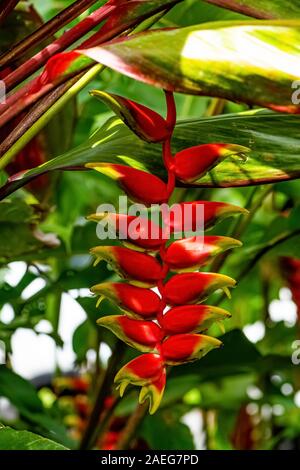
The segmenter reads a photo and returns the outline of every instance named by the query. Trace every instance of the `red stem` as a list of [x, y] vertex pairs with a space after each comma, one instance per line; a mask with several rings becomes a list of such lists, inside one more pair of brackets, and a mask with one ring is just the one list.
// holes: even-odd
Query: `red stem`
[[[58, 85], [64, 82], [74, 75], [65, 74], [58, 83], [49, 83], [40, 89], [38, 94], [30, 96], [30, 90], [39, 77], [36, 78], [28, 83], [15, 93], [8, 97], [5, 104], [0, 104], [1, 119], [0, 120], [0, 128], [26, 108], [36, 102], [41, 97]], [[149, 14], [138, 17], [134, 17], [125, 24], [123, 23], [118, 23], [117, 25], [105, 30], [102, 35], [101, 30], [97, 32], [81, 45], [80, 47], [91, 47], [100, 43], [114, 38], [133, 27], [141, 21], [148, 18]], [[170, 131], [175, 124], [176, 118], [176, 112], [174, 100], [171, 92], [165, 92], [168, 108], [168, 120], [170, 124]], [[152, 15], [161, 10], [163, 10], [163, 6], [162, 6], [156, 10], [150, 11]], [[111, 8], [116, 3], [115, 0], [110, 0], [111, 4]], [[174, 4], [178, 3], [178, 0], [174, 0]], [[108, 6], [107, 3], [103, 8]], [[16, 102], [17, 106], [13, 106]], [[11, 77], [10, 74], [7, 78]], [[77, 71], [81, 72], [82, 70]]]
[[167, 190], [168, 198], [170, 198], [175, 188], [175, 184], [176, 180], [175, 175], [173, 171], [168, 171], [168, 175]]
[[0, 57], [0, 68], [7, 66], [11, 61], [21, 57], [32, 48], [51, 36], [86, 10], [98, 0], [78, 0], [58, 14], [48, 22], [44, 24], [26, 38], [15, 45]]
[[7, 91], [8, 91], [27, 78], [45, 64], [50, 57], [64, 50], [79, 39], [86, 34], [97, 25], [108, 17], [108, 16], [116, 7], [116, 5], [111, 5], [110, 2], [94, 12], [72, 28], [51, 44], [39, 52], [34, 56], [23, 64], [17, 69], [11, 73], [4, 79], [4, 83]]
[[[168, 139], [164, 141], [163, 146], [163, 161], [166, 168], [168, 172], [168, 178], [167, 187], [168, 199], [170, 199], [175, 187], [175, 181], [176, 183], [175, 175], [172, 169], [173, 163], [173, 159], [171, 145], [171, 139], [176, 123], [176, 106], [174, 98], [173, 93], [165, 91], [167, 108], [167, 116], [166, 120], [169, 126], [170, 130], [170, 135]], [[164, 298], [164, 288], [163, 279], [165, 279], [169, 272], [168, 264], [167, 266], [164, 261], [166, 250], [166, 242], [160, 247], [160, 255], [162, 262], [163, 270], [162, 275], [162, 279], [160, 279], [157, 286], [160, 293], [162, 299], [160, 312], [157, 317], [158, 322], [160, 323], [163, 316], [164, 310], [167, 304]]]
[[169, 137], [167, 140], [163, 142], [163, 162], [165, 167], [168, 171], [172, 170], [172, 166], [173, 162], [172, 160], [171, 145], [171, 141]]
[[175, 128], [177, 115], [176, 110], [176, 105], [173, 93], [169, 91], [165, 90], [166, 101], [167, 107], [167, 115], [166, 119], [167, 125], [170, 131], [170, 135], [168, 139], [163, 143], [163, 161], [165, 166], [168, 171], [168, 181], [167, 186], [168, 196], [169, 198], [174, 190], [175, 184], [175, 176], [173, 172], [173, 159], [171, 147], [171, 140], [174, 129]]
[[173, 92], [165, 90], [166, 101], [167, 107], [167, 115], [166, 119], [168, 126], [170, 130], [170, 134], [172, 134], [174, 130], [176, 123], [177, 116], [176, 109], [176, 105]]
[[0, 13], [0, 24], [4, 22], [7, 17], [14, 9], [19, 2], [19, 0], [9, 0], [5, 2], [7, 3], [6, 4], [2, 9]]

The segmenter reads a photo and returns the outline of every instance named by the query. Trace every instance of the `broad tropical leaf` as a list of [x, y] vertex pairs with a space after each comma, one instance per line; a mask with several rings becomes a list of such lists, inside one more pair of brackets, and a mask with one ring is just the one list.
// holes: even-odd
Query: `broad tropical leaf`
[[[300, 135], [300, 116], [278, 114], [266, 111], [254, 111], [244, 113], [179, 122], [177, 126], [172, 144], [174, 152], [182, 150], [192, 144], [201, 144], [207, 142], [233, 142], [251, 148], [246, 162], [228, 159], [221, 163], [218, 167], [195, 184], [202, 187], [221, 187], [250, 186], [256, 184], [271, 183], [298, 178], [300, 174], [300, 159], [299, 155]], [[53, 159], [43, 165], [16, 176], [14, 180], [7, 183], [0, 189], [0, 197], [3, 198], [17, 189], [25, 185], [28, 181], [45, 172], [61, 169], [81, 169], [87, 163], [103, 161], [102, 162], [124, 163], [133, 167], [152, 172], [163, 178], [166, 176], [162, 165], [160, 145], [149, 144], [139, 140], [119, 119], [111, 118], [102, 128], [97, 131], [85, 145], [80, 146], [69, 152]]]
[[6, 427], [0, 425], [0, 450], [41, 450], [45, 451], [54, 450], [54, 451], [61, 450], [68, 450], [67, 448], [51, 440], [42, 437], [36, 434], [26, 431], [17, 431], [10, 428]]
[[126, 40], [122, 39], [101, 47], [96, 47], [80, 51], [85, 55], [117, 71], [141, 81], [170, 90], [186, 93], [220, 97], [239, 102], [267, 107], [281, 111], [293, 113], [300, 113], [300, 106], [292, 103], [292, 84], [299, 79], [300, 73], [299, 61], [300, 57], [300, 20], [296, 21], [264, 22], [260, 21], [238, 22], [218, 22], [177, 29], [153, 31], [140, 34]]

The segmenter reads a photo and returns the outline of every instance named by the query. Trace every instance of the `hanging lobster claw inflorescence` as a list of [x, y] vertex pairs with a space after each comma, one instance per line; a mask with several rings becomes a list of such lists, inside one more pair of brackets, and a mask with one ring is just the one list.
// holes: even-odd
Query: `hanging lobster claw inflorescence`
[[[101, 246], [90, 249], [97, 261], [106, 260], [126, 282], [108, 282], [96, 285], [90, 290], [101, 298], [107, 298], [119, 306], [125, 315], [113, 315], [100, 318], [98, 324], [110, 330], [125, 343], [143, 353], [120, 369], [114, 380], [122, 397], [128, 384], [140, 386], [140, 404], [148, 398], [150, 413], [155, 413], [161, 401], [166, 383], [166, 367], [187, 363], [201, 358], [210, 351], [221, 346], [221, 341], [204, 333], [214, 322], [219, 322], [231, 316], [228, 312], [220, 308], [202, 304], [214, 291], [221, 289], [230, 296], [229, 289], [235, 287], [235, 280], [223, 274], [197, 271], [225, 251], [242, 245], [238, 240], [222, 236], [204, 236], [200, 239], [195, 236], [170, 241], [169, 238], [182, 230], [185, 223], [193, 230], [198, 226], [198, 219], [201, 215], [203, 228], [207, 230], [226, 217], [248, 213], [245, 209], [221, 202], [195, 201], [179, 204], [184, 219], [179, 220], [174, 212], [168, 217], [162, 216], [163, 227], [158, 227], [150, 221], [142, 224], [133, 216], [100, 213], [91, 215], [88, 219], [98, 222], [105, 219], [114, 226], [117, 234], [125, 246]], [[110, 103], [119, 116], [126, 122], [137, 135], [152, 143], [162, 143], [164, 164], [168, 175], [167, 183], [152, 174], [120, 164], [102, 163], [91, 163], [86, 166], [107, 175], [117, 181], [130, 199], [148, 206], [168, 202], [178, 180], [187, 184], [199, 179], [226, 158], [245, 153], [248, 149], [239, 145], [219, 143], [200, 145], [181, 151], [173, 156], [171, 150], [171, 137], [176, 123], [176, 109], [172, 93], [166, 92], [168, 112], [166, 120], [144, 106], [116, 95], [104, 96], [102, 91], [91, 93]], [[134, 237], [128, 229], [131, 224], [135, 224]], [[159, 295], [151, 288], [158, 287]], [[204, 208], [200, 215], [198, 207]], [[149, 232], [150, 236], [145, 237], [145, 231]], [[151, 236], [154, 231], [156, 236]]]

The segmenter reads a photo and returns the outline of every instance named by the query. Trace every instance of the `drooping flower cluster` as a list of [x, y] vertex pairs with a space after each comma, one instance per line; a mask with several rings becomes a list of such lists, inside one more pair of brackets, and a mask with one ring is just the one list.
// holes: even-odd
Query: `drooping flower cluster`
[[[180, 239], [175, 237], [186, 224], [193, 229], [199, 226], [199, 213], [202, 218], [202, 225], [206, 231], [223, 218], [246, 212], [242, 208], [221, 202], [196, 201], [180, 203], [181, 213], [180, 221], [175, 212], [162, 220], [162, 225], [155, 225], [150, 219], [143, 225], [137, 217], [121, 214], [95, 214], [90, 216], [89, 220], [100, 221], [104, 218], [113, 224], [124, 246], [98, 246], [91, 250], [97, 261], [105, 260], [126, 282], [107, 282], [93, 286], [92, 292], [117, 304], [125, 314], [102, 317], [98, 321], [99, 325], [106, 327], [127, 344], [143, 353], [120, 369], [114, 380], [122, 396], [129, 384], [140, 386], [140, 404], [149, 399], [149, 410], [152, 415], [159, 407], [166, 384], [166, 367], [190, 362], [201, 358], [211, 350], [221, 346], [220, 340], [203, 334], [212, 324], [230, 317], [228, 312], [220, 308], [202, 303], [215, 291], [222, 288], [227, 294], [236, 283], [231, 277], [217, 273], [198, 271], [223, 251], [242, 245], [239, 241], [223, 236], [193, 236]], [[176, 109], [172, 93], [166, 92], [168, 110], [166, 119], [145, 107], [116, 95], [111, 95], [119, 115], [133, 127], [135, 132], [149, 142], [162, 142], [163, 160], [168, 176], [166, 183], [155, 175], [120, 164], [93, 163], [88, 166], [115, 179], [131, 200], [146, 205], [168, 203], [178, 180], [186, 184], [196, 181], [227, 157], [245, 152], [245, 147], [224, 143], [200, 145], [180, 151], [172, 156], [171, 140], [176, 121]], [[145, 229], [150, 235], [145, 238]]]

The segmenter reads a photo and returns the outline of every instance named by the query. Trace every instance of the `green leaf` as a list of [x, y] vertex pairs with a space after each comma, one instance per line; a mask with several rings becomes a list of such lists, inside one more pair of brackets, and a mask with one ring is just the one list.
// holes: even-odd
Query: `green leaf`
[[67, 436], [65, 427], [57, 421], [52, 418], [44, 407], [34, 387], [31, 383], [15, 373], [3, 365], [0, 365], [0, 396], [5, 397], [16, 407], [24, 419], [30, 423], [35, 425], [42, 433], [56, 438], [65, 444], [72, 445], [72, 440]]
[[43, 450], [47, 451], [52, 450], [68, 450], [67, 448], [51, 440], [42, 437], [36, 434], [26, 431], [16, 431], [8, 427], [0, 427], [0, 450]]
[[0, 396], [8, 398], [15, 407], [22, 413], [43, 413], [44, 409], [42, 403], [39, 398], [35, 389], [31, 383], [16, 374], [5, 366], [0, 364]]
[[177, 413], [174, 413], [173, 409], [161, 411], [153, 416], [147, 416], [143, 423], [140, 433], [141, 437], [145, 439], [151, 448], [157, 450], [162, 450], [166, 449], [171, 450], [190, 450], [195, 448], [191, 432], [187, 426], [178, 419]]
[[267, 328], [265, 336], [257, 345], [259, 349], [264, 355], [269, 354], [276, 354], [281, 356], [285, 356], [290, 358], [293, 352], [293, 344], [297, 336], [295, 327], [289, 327], [284, 324], [284, 322], [280, 322]]
[[276, 22], [257, 21], [241, 22], [218, 22], [177, 29], [153, 31], [147, 32], [122, 41], [117, 41], [102, 47], [95, 47], [81, 52], [98, 62], [126, 75], [158, 87], [179, 92], [219, 97], [252, 105], [257, 105], [292, 113], [300, 112], [300, 106], [292, 103], [292, 85], [300, 76], [299, 62], [300, 56], [300, 21], [285, 21]]
[[[174, 153], [190, 146], [206, 143], [221, 142], [235, 143], [252, 149], [245, 163], [237, 160], [227, 159], [198, 182], [196, 186], [205, 187], [221, 187], [250, 186], [256, 184], [273, 183], [300, 177], [300, 159], [299, 155], [300, 135], [300, 116], [286, 115], [259, 110], [249, 112], [178, 122], [172, 142], [172, 148]], [[162, 161], [160, 145], [149, 144], [140, 140], [117, 118], [112, 118], [91, 137], [87, 143], [51, 160], [43, 165], [28, 171], [16, 181], [12, 181], [0, 188], [0, 198], [3, 198], [25, 184], [31, 179], [45, 172], [61, 169], [82, 168], [86, 163], [95, 162], [107, 162], [120, 163], [151, 172], [163, 178], [166, 176]]]
[[28, 253], [36, 253], [45, 245], [35, 237], [31, 227], [29, 225], [22, 223], [0, 223], [0, 263], [10, 261], [14, 258], [21, 256]]
[[299, 0], [246, 0], [205, 0], [206, 2], [241, 13], [245, 15], [263, 19], [288, 18], [295, 18], [300, 17], [300, 4]]
[[34, 219], [34, 212], [33, 207], [25, 203], [22, 199], [13, 198], [13, 199], [4, 201], [0, 203], [0, 223], [5, 222], [15, 223], [19, 223], [32, 222]]
[[255, 375], [249, 375], [251, 374], [238, 376], [227, 377], [220, 381], [216, 380], [211, 382], [200, 385], [198, 389], [200, 393], [200, 406], [207, 409], [217, 408], [226, 409], [233, 409], [243, 402], [247, 400], [247, 388], [255, 383]]
[[56, 246], [60, 243], [56, 238], [50, 234], [48, 236], [39, 230], [37, 224], [41, 215], [38, 208], [26, 203], [23, 199], [17, 197], [0, 202], [0, 263], [14, 258], [27, 253], [35, 253], [45, 246], [51, 247]]
[[72, 342], [73, 349], [76, 355], [77, 359], [79, 363], [83, 362], [85, 360], [87, 351], [95, 347], [97, 336], [94, 328], [89, 320], [86, 320], [78, 326], [75, 331], [73, 335]]
[[170, 376], [178, 377], [183, 374], [191, 375], [196, 373], [202, 382], [212, 380], [214, 381], [223, 377], [238, 374], [252, 372], [261, 356], [254, 345], [248, 341], [244, 334], [239, 330], [234, 330], [218, 338], [223, 342], [224, 346], [221, 351], [212, 351], [201, 360], [201, 365], [198, 363], [188, 364], [184, 366], [177, 366], [172, 369]]
[[8, 178], [6, 173], [4, 171], [0, 171], [0, 187], [6, 183]]
[[175, 377], [197, 375], [201, 383], [208, 382], [215, 382], [225, 377], [244, 374], [261, 373], [268, 371], [273, 373], [274, 369], [274, 364], [276, 364], [276, 370], [286, 369], [294, 367], [289, 357], [284, 357], [277, 355], [272, 355], [262, 356], [254, 344], [249, 341], [245, 336], [242, 331], [235, 329], [218, 338], [223, 342], [224, 346], [221, 352], [216, 350], [212, 351], [201, 360], [201, 364], [197, 362], [183, 366], [177, 366], [171, 369], [170, 377]]

